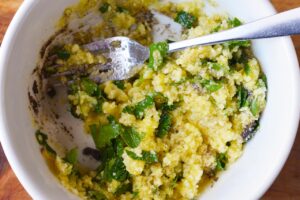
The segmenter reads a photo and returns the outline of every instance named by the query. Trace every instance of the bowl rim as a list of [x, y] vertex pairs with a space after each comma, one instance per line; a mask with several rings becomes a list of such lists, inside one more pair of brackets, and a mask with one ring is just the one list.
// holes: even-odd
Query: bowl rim
[[[19, 24], [35, 2], [32, 0], [25, 0], [20, 7], [17, 12], [8, 28], [4, 37], [0, 53], [0, 131], [0, 141], [5, 154], [10, 165], [20, 182], [31, 197], [38, 199], [45, 199], [46, 195], [37, 189], [37, 184], [24, 169], [21, 162], [18, 159], [18, 153], [13, 149], [14, 144], [9, 135], [8, 126], [6, 122], [5, 115], [4, 86], [6, 69], [4, 65], [7, 59], [7, 55], [11, 50], [10, 44], [14, 39]], [[300, 111], [300, 104], [298, 103], [295, 107], [290, 129], [291, 131], [289, 141], [289, 143], [284, 150], [284, 153], [282, 153], [281, 162], [274, 170], [271, 177], [266, 177], [263, 186], [256, 190], [256, 193], [248, 196], [249, 199], [258, 199], [263, 195], [276, 179], [286, 162], [294, 143], [299, 123]], [[296, 101], [294, 102], [300, 102], [300, 77], [298, 59], [294, 46], [290, 37], [282, 37], [282, 42], [293, 66], [290, 66], [294, 73], [293, 79], [296, 80], [295, 89], [295, 95]], [[265, 0], [260, 2], [264, 5], [266, 10], [272, 14], [276, 14], [276, 11], [269, 0]]]

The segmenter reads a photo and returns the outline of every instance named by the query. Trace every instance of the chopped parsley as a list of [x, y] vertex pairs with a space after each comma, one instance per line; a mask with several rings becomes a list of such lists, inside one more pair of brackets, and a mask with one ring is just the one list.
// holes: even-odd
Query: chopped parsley
[[130, 192], [131, 194], [132, 190], [132, 184], [130, 183], [127, 183], [123, 184], [119, 186], [114, 194], [118, 196], [127, 193], [125, 192]]
[[59, 59], [66, 60], [68, 60], [70, 58], [71, 54], [67, 51], [63, 49], [59, 50], [56, 52], [56, 53]]
[[158, 158], [156, 152], [148, 151], [142, 151], [142, 156], [144, 161], [148, 164], [156, 163], [158, 162]]
[[121, 136], [124, 141], [128, 146], [132, 148], [136, 148], [140, 143], [142, 139], [138, 132], [132, 127], [126, 127], [124, 131], [122, 132]]
[[250, 110], [253, 115], [253, 116], [257, 116], [258, 115], [260, 111], [260, 107], [259, 104], [256, 99], [253, 99], [250, 104]]
[[245, 63], [244, 66], [244, 70], [245, 74], [249, 76], [251, 72], [251, 68], [249, 64], [247, 63]]
[[120, 13], [128, 11], [126, 9], [120, 6], [117, 7], [117, 12], [121, 12]]
[[203, 80], [202, 79], [201, 84], [207, 91], [213, 93], [211, 92], [215, 92], [217, 91], [223, 87], [221, 83], [218, 83], [213, 80]]
[[156, 162], [158, 162], [158, 158], [156, 152], [148, 151], [142, 151], [142, 156], [135, 155], [137, 154], [131, 151], [127, 150], [126, 152], [129, 157], [135, 160], [139, 160], [144, 161], [148, 164], [158, 163]]
[[156, 130], [155, 135], [160, 138], [162, 138], [167, 135], [170, 129], [171, 129], [172, 119], [172, 118], [169, 112], [163, 111], [162, 115], [161, 116], [159, 121], [159, 125], [157, 129]]
[[119, 138], [116, 139], [112, 141], [113, 143], [113, 147], [116, 154], [116, 156], [121, 157], [124, 151], [124, 145], [123, 141]]
[[48, 136], [39, 130], [37, 130], [35, 134], [37, 140], [39, 144], [45, 148], [49, 153], [56, 155], [56, 153], [54, 149], [48, 144]]
[[111, 159], [117, 156], [116, 155], [114, 148], [112, 147], [114, 146], [106, 146], [106, 147], [101, 149], [101, 160], [104, 164], [105, 163]]
[[152, 96], [155, 104], [155, 106], [157, 110], [162, 109], [163, 106], [168, 102], [168, 98], [163, 95], [163, 94], [159, 92], [155, 92], [150, 96]]
[[110, 141], [120, 135], [122, 131], [122, 129], [121, 125], [113, 121], [109, 123], [109, 124], [101, 126], [100, 127], [96, 125], [95, 124], [90, 126], [90, 131], [92, 135], [94, 142], [97, 148], [100, 149], [104, 147], [110, 143]]
[[242, 86], [238, 86], [237, 91], [237, 97], [238, 107], [239, 109], [243, 107], [244, 107], [248, 106], [253, 116], [257, 116], [260, 112], [260, 107], [258, 101], [254, 97], [249, 94], [249, 91]]
[[145, 110], [153, 105], [154, 105], [154, 101], [153, 97], [148, 95], [144, 100], [138, 103], [134, 106], [126, 106], [123, 110], [124, 113], [127, 113], [135, 115], [136, 118], [139, 119], [143, 119]]
[[103, 3], [99, 9], [100, 12], [102, 13], [106, 13], [108, 10], [110, 6], [111, 5], [107, 3]]
[[214, 28], [213, 29], [211, 32], [213, 33], [218, 32], [221, 30], [221, 25], [219, 25]]
[[250, 41], [248, 40], [244, 40], [240, 41], [233, 41], [227, 42], [227, 46], [228, 45], [230, 49], [234, 49], [236, 47], [250, 47], [251, 45]]
[[261, 76], [261, 78], [264, 83], [266, 88], [268, 88], [268, 83], [266, 75], [262, 73]]
[[110, 182], [114, 179], [115, 180], [120, 181], [124, 181], [128, 178], [129, 174], [126, 170], [126, 168], [123, 162], [123, 159], [121, 158], [114, 158], [110, 160], [109, 160], [105, 165], [103, 176], [104, 180], [106, 180]]
[[173, 103], [175, 104], [170, 105], [166, 102], [165, 102], [158, 108], [162, 110], [162, 114], [161, 114], [158, 127], [155, 132], [155, 135], [160, 138], [162, 138], [168, 134], [171, 128], [172, 122], [172, 116], [170, 112], [174, 110], [178, 107], [178, 103]]
[[196, 17], [191, 14], [184, 11], [179, 11], [181, 12], [178, 12], [176, 17], [175, 20], [177, 22], [183, 26], [184, 28], [188, 29], [192, 28], [196, 21]]
[[207, 63], [210, 68], [214, 70], [219, 71], [223, 68], [223, 65], [220, 64], [215, 62], [209, 62]]
[[104, 102], [102, 100], [98, 100], [97, 104], [94, 106], [94, 112], [98, 114], [102, 113], [103, 111], [102, 107]]
[[139, 156], [135, 153], [131, 151], [127, 150], [126, 151], [127, 155], [131, 158], [135, 160], [143, 160], [143, 158]]
[[149, 65], [148, 63], [149, 68], [154, 69], [155, 71], [159, 69], [162, 65], [164, 61], [164, 60], [167, 55], [169, 48], [169, 46], [167, 42], [158, 42], [160, 43], [155, 43], [151, 45], [150, 44], [149, 51], [150, 49]]
[[244, 107], [248, 105], [248, 99], [249, 93], [248, 95], [248, 90], [246, 89], [242, 86], [238, 86], [237, 91], [238, 89], [237, 93], [238, 107], [239, 108], [240, 108]]
[[71, 150], [67, 152], [65, 159], [67, 162], [74, 165], [77, 161], [78, 157], [78, 149], [76, 148], [75, 148], [71, 149]]
[[216, 158], [216, 164], [217, 162], [216, 169], [217, 171], [221, 171], [225, 169], [227, 161], [228, 161], [227, 157], [225, 153], [219, 153]]
[[87, 78], [83, 78], [81, 81], [80, 86], [81, 84], [81, 89], [87, 93], [88, 95], [93, 96], [99, 95], [99, 88], [97, 84], [93, 81]]
[[172, 186], [173, 189], [179, 181], [183, 178], [183, 173], [179, 173], [178, 175], [177, 173], [173, 181], [172, 182], [171, 186]]
[[109, 146], [113, 145], [111, 151], [116, 153], [117, 156], [121, 156], [123, 152], [124, 144], [125, 144], [132, 148], [136, 148], [140, 143], [142, 139], [139, 133], [132, 127], [126, 127], [120, 124], [111, 116], [108, 117], [109, 124], [100, 126], [98, 126], [94, 124], [90, 126], [90, 131], [97, 149], [102, 150], [106, 147]]
[[113, 82], [119, 89], [124, 90], [125, 88], [124, 81], [120, 80], [115, 81]]
[[239, 19], [235, 17], [236, 18], [231, 19], [230, 18], [228, 22], [231, 27], [237, 27], [241, 25], [242, 25], [242, 23]]

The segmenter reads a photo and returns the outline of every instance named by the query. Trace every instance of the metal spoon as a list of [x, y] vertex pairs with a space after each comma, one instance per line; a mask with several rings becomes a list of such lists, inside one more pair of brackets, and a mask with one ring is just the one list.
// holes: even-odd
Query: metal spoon
[[[268, 38], [300, 34], [300, 8], [292, 10], [261, 19], [232, 29], [221, 32], [192, 39], [171, 43], [169, 45], [169, 53], [200, 45], [212, 45], [237, 40], [246, 40]], [[140, 70], [141, 66], [149, 57], [149, 48], [142, 45], [126, 37], [114, 37], [99, 41], [84, 45], [85, 49], [93, 53], [102, 52], [110, 60], [104, 65], [95, 66], [93, 71], [90, 74], [90, 78], [97, 82], [104, 82], [110, 80], [122, 80], [127, 79], [135, 75]]]

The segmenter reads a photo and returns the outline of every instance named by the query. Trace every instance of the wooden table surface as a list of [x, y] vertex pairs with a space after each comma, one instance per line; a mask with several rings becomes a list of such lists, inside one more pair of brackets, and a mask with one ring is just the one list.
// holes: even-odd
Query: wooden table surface
[[[287, 200], [300, 200], [300, 127], [298, 130], [298, 136], [288, 160], [280, 174], [272, 186], [263, 197], [262, 199], [269, 200]], [[18, 180], [11, 169], [0, 146], [0, 200], [26, 200], [31, 199], [30, 197], [20, 184]], [[20, 4], [21, 4], [22, 0], [0, 0], [0, 44], [4, 34], [13, 16]], [[271, 0], [275, 6], [278, 11], [282, 11], [287, 10], [293, 8], [300, 7], [300, 0]], [[300, 61], [300, 36], [294, 36], [293, 39], [297, 52]]]

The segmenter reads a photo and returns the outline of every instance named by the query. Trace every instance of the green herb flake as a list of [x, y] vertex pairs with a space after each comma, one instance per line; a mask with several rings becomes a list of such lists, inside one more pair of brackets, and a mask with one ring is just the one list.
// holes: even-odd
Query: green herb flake
[[242, 25], [242, 23], [239, 19], [235, 17], [234, 19], [229, 19], [229, 25], [232, 27], [237, 27]]
[[94, 142], [97, 148], [100, 149], [104, 147], [110, 143], [110, 141], [118, 136], [119, 136], [122, 131], [122, 128], [120, 124], [114, 123], [112, 123], [98, 127], [96, 124], [90, 126], [90, 131], [92, 135]]
[[43, 133], [39, 130], [37, 131], [36, 132], [36, 138], [39, 144], [41, 145], [45, 145], [47, 143], [48, 137], [47, 135]]
[[171, 187], [174, 188], [179, 181], [183, 178], [183, 173], [179, 173], [181, 174], [176, 174], [176, 175], [171, 184]]
[[97, 104], [94, 106], [94, 112], [98, 114], [102, 113], [103, 111], [102, 107], [104, 102], [102, 100], [98, 100]]
[[134, 191], [133, 193], [132, 191], [132, 197], [134, 200], [137, 196], [138, 198], [139, 192], [138, 191]]
[[121, 157], [124, 151], [124, 145], [122, 141], [122, 139], [121, 141], [118, 137], [114, 142], [113, 140], [114, 151], [115, 151], [117, 156], [120, 157]]
[[214, 28], [213, 29], [211, 32], [213, 33], [218, 32], [221, 30], [221, 25], [219, 25]]
[[85, 79], [82, 79], [81, 83], [81, 87], [83, 91], [85, 91], [88, 95], [93, 96], [94, 96], [99, 93], [99, 88], [97, 84], [91, 80], [87, 78], [83, 78]]
[[65, 160], [71, 164], [73, 164], [73, 165], [77, 162], [78, 154], [78, 149], [76, 148], [74, 148], [70, 150], [66, 155]]
[[256, 99], [253, 99], [251, 102], [250, 106], [250, 110], [253, 115], [253, 116], [257, 116], [258, 115], [260, 111], [260, 107]]
[[153, 92], [150, 96], [153, 98], [156, 108], [159, 109], [166, 103], [168, 102], [168, 98], [164, 96], [161, 92]]
[[171, 129], [172, 118], [170, 114], [171, 113], [165, 112], [163, 112], [160, 118], [159, 123], [159, 124], [158, 128], [157, 128], [155, 133], [157, 137], [162, 138], [168, 134], [170, 129]]
[[127, 150], [126, 152], [129, 157], [135, 160], [139, 160], [144, 161], [148, 164], [158, 163], [156, 162], [158, 162], [158, 158], [156, 152], [148, 151], [142, 151], [142, 156], [135, 155], [137, 154], [131, 151]]
[[115, 81], [113, 82], [119, 89], [124, 90], [125, 88], [124, 81], [120, 80]]
[[150, 51], [149, 61], [149, 65], [148, 63], [149, 68], [153, 69], [156, 71], [161, 67], [164, 61], [165, 57], [166, 57], [169, 50], [169, 46], [167, 42], [161, 42], [150, 45], [149, 49]]
[[89, 126], [90, 132], [93, 138], [94, 142], [96, 146], [99, 146], [99, 143], [101, 143], [101, 141], [97, 141], [102, 139], [99, 137], [99, 133], [98, 126], [95, 124], [94, 124]]
[[244, 86], [239, 86], [238, 89], [237, 93], [238, 107], [239, 108], [245, 107], [247, 104], [248, 94], [248, 90], [243, 87]]
[[173, 82], [169, 85], [174, 86], [178, 86], [184, 84], [188, 81], [186, 78], [184, 78], [182, 79], [177, 82]]
[[110, 182], [113, 179], [119, 181], [124, 181], [128, 178], [129, 174], [126, 170], [126, 168], [123, 162], [123, 159], [121, 158], [114, 158], [112, 159], [106, 163], [104, 170], [103, 176], [104, 180], [106, 180]]
[[267, 88], [268, 88], [268, 84], [267, 77], [264, 73], [263, 75], [262, 73], [261, 78], [264, 83], [266, 87]]
[[102, 13], [106, 13], [108, 10], [110, 6], [108, 3], [103, 3], [99, 9], [100, 12]]
[[124, 113], [127, 113], [135, 115], [136, 118], [139, 119], [143, 119], [145, 110], [153, 105], [154, 105], [154, 101], [153, 97], [148, 95], [144, 100], [138, 103], [134, 106], [126, 106], [123, 110]]
[[141, 137], [137, 131], [132, 127], [126, 127], [124, 131], [122, 132], [121, 136], [124, 141], [129, 147], [134, 148], [138, 147], [138, 146], [140, 143], [142, 138]]
[[114, 146], [107, 146], [104, 148], [102, 148], [101, 153], [101, 160], [104, 164], [105, 163], [111, 159], [115, 157], [115, 151], [113, 147]]
[[143, 160], [143, 157], [138, 156], [137, 154], [131, 151], [127, 150], [126, 151], [127, 155], [131, 158], [135, 160]]
[[150, 96], [146, 96], [146, 98], [142, 101], [138, 103], [135, 107], [135, 113], [138, 117], [140, 120], [144, 114], [144, 111], [145, 109], [150, 107], [154, 105], [154, 101], [152, 97]]
[[178, 12], [176, 17], [175, 20], [177, 22], [183, 26], [183, 27], [188, 29], [192, 28], [196, 21], [196, 17], [184, 11], [179, 11], [181, 12]]
[[122, 111], [122, 112], [132, 114], [134, 115], [135, 107], [133, 106], [126, 106]]
[[56, 153], [54, 149], [48, 144], [48, 136], [39, 130], [37, 130], [35, 134], [37, 140], [39, 144], [45, 148], [49, 153], [56, 155]]
[[217, 162], [216, 169], [217, 171], [221, 171], [225, 169], [226, 165], [226, 164], [228, 160], [225, 153], [219, 153], [216, 158], [216, 164]]
[[203, 80], [202, 79], [201, 84], [207, 91], [212, 93], [217, 91], [223, 87], [221, 83], [218, 83], [212, 80]]
[[119, 124], [108, 124], [110, 125], [105, 125], [100, 127], [99, 131], [100, 133], [100, 138], [102, 135], [103, 140], [106, 140], [103, 138], [107, 138], [107, 140], [110, 140], [117, 137], [120, 133], [121, 132], [121, 128]]
[[142, 151], [142, 156], [144, 161], [148, 164], [156, 163], [158, 162], [158, 158], [156, 152], [150, 151]]
[[68, 60], [70, 58], [71, 54], [67, 51], [63, 49], [59, 50], [56, 52], [56, 56], [57, 55], [59, 59], [66, 60]]
[[117, 12], [122, 12], [120, 13], [125, 12], [128, 11], [124, 8], [120, 6], [117, 7]]
[[233, 41], [227, 42], [227, 46], [228, 45], [230, 49], [234, 49], [236, 47], [250, 47], [251, 45], [250, 41], [248, 40], [244, 40], [240, 41]]
[[129, 192], [131, 193], [132, 191], [132, 184], [130, 183], [125, 183], [127, 184], [123, 184], [119, 186], [114, 194], [118, 196], [126, 193]]
[[208, 65], [209, 65], [211, 69], [218, 71], [220, 71], [223, 67], [221, 64], [217, 63], [215, 63], [209, 62]]
[[174, 102], [176, 103], [169, 105], [168, 103], [164, 103], [161, 107], [161, 111], [162, 110], [166, 112], [174, 111], [177, 107], [178, 109], [178, 107], [180, 103], [178, 102]]
[[118, 123], [115, 118], [114, 116], [110, 115], [107, 117], [107, 121], [108, 119], [109, 123], [114, 124], [118, 124]]
[[249, 76], [251, 72], [251, 68], [249, 64], [247, 62], [244, 67], [244, 71], [247, 76]]

